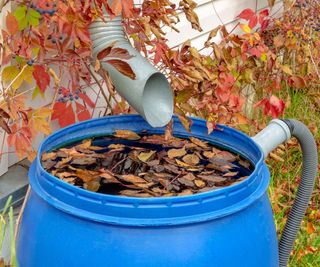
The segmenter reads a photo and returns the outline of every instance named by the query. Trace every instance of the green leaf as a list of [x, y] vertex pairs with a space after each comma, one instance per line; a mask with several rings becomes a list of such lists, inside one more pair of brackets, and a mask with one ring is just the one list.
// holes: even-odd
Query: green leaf
[[27, 28], [29, 26], [38, 26], [41, 18], [42, 17], [40, 13], [34, 9], [30, 8], [28, 8], [25, 6], [20, 6], [15, 10], [14, 15], [17, 20], [19, 24], [19, 30], [23, 30]]
[[15, 10], [14, 15], [17, 20], [19, 25], [19, 29], [20, 31], [25, 29], [28, 25], [27, 14], [27, 7], [25, 6], [20, 6]]
[[36, 86], [33, 92], [32, 96], [32, 100], [34, 100], [40, 93], [40, 95], [44, 100], [44, 92], [43, 94], [38, 86]]
[[28, 21], [31, 26], [37, 26], [39, 25], [39, 21], [41, 17], [41, 14], [35, 10], [34, 9], [30, 9], [28, 13]]

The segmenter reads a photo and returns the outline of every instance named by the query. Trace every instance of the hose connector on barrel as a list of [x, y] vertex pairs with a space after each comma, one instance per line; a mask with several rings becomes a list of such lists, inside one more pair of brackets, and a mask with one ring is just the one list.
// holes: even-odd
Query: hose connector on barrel
[[301, 179], [293, 205], [287, 220], [279, 242], [279, 267], [286, 267], [298, 232], [305, 213], [312, 195], [318, 168], [318, 157], [317, 146], [313, 136], [309, 129], [302, 123], [293, 119], [287, 119], [285, 120], [272, 120], [270, 124], [263, 130], [253, 137], [253, 139], [264, 152], [265, 157], [275, 148], [282, 143], [289, 140], [291, 136], [296, 137], [301, 147], [303, 157], [302, 172]]

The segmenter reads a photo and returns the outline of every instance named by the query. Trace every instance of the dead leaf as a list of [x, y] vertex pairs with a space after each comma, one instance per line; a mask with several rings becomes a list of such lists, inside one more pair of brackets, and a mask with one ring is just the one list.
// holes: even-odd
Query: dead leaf
[[200, 161], [199, 157], [197, 155], [193, 154], [189, 154], [185, 155], [182, 159], [183, 161], [189, 165], [193, 165], [193, 166], [198, 164]]
[[180, 149], [172, 149], [168, 150], [167, 155], [168, 153], [168, 156], [170, 159], [183, 156], [186, 154], [186, 151], [184, 147]]
[[117, 176], [120, 180], [131, 183], [135, 184], [136, 183], [146, 183], [146, 181], [138, 176], [130, 174], [126, 174], [128, 175], [119, 175]]
[[116, 130], [114, 136], [118, 138], [129, 140], [139, 140], [141, 137], [137, 134], [134, 132], [130, 130]]
[[197, 187], [201, 188], [205, 187], [206, 183], [202, 180], [196, 179], [195, 181], [194, 179], [194, 183]]
[[146, 162], [157, 152], [153, 150], [152, 150], [148, 152], [142, 152], [138, 155], [138, 159], [144, 162]]
[[100, 186], [100, 182], [96, 180], [91, 181], [86, 183], [84, 183], [83, 187], [88, 190], [90, 191], [97, 192], [99, 190]]
[[190, 139], [192, 143], [196, 144], [197, 146], [201, 146], [200, 147], [205, 149], [208, 148], [208, 143], [200, 140], [201, 139], [198, 139], [194, 137], [189, 137], [189, 139]]
[[222, 176], [225, 177], [232, 177], [237, 175], [239, 173], [237, 172], [230, 172], [226, 173]]
[[99, 177], [100, 176], [100, 172], [96, 171], [89, 170], [77, 169], [76, 170], [76, 176], [82, 180], [86, 183], [87, 183]]

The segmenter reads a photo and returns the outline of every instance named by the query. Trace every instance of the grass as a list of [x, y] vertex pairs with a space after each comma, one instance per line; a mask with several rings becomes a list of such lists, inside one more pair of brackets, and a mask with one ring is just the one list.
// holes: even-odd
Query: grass
[[[286, 144], [283, 150], [278, 149], [275, 153], [283, 159], [283, 163], [270, 158], [266, 160], [271, 173], [271, 180], [268, 192], [272, 205], [279, 238], [292, 205], [299, 182], [301, 171], [302, 156], [297, 142], [294, 140]], [[320, 266], [320, 199], [319, 195], [320, 191], [319, 175], [318, 175], [313, 195], [309, 207], [305, 216], [289, 261], [289, 267], [304, 267], [309, 266], [315, 267]], [[320, 126], [320, 94], [311, 94], [306, 91], [291, 91], [289, 104], [286, 110], [285, 117], [298, 119], [306, 124], [312, 131], [317, 141], [318, 149], [320, 144], [320, 133], [316, 126]]]

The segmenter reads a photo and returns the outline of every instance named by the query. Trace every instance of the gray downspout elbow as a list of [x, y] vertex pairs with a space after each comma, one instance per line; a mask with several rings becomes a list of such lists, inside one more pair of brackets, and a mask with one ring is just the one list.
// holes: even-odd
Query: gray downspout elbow
[[161, 73], [146, 59], [136, 50], [135, 50], [127, 39], [122, 24], [122, 19], [120, 15], [111, 20], [106, 14], [105, 16], [106, 23], [102, 19], [98, 19], [90, 25], [89, 29], [93, 46], [93, 57], [96, 58], [97, 54], [109, 45], [115, 42], [114, 47], [126, 49], [132, 57], [125, 61], [129, 64], [136, 76], [137, 77], [133, 80], [121, 73], [109, 64], [101, 60], [101, 66], [108, 72], [117, 92], [128, 101], [128, 102], [152, 127], [161, 127], [166, 125], [170, 120], [173, 114], [173, 94], [169, 84], [165, 76]]

